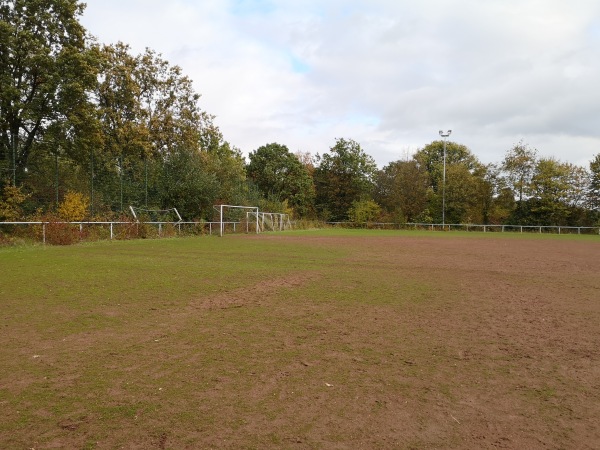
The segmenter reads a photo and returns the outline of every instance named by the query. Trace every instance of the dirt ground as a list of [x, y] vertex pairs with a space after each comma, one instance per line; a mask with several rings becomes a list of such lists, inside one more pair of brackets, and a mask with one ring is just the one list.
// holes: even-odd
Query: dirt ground
[[[60, 380], [46, 382], [49, 397], [67, 396], [98, 363], [108, 376], [101, 384], [89, 383], [87, 396], [77, 408], [37, 410], [16, 430], [0, 427], [0, 441], [7, 448], [318, 448], [335, 449], [420, 448], [600, 449], [600, 242], [588, 240], [421, 235], [340, 236], [284, 235], [238, 238], [305, 246], [309, 258], [312, 249], [345, 249], [344, 255], [314, 269], [301, 267], [289, 274], [270, 277], [246, 286], [198, 296], [174, 308], [163, 302], [129, 323], [126, 334], [100, 328], [70, 338], [67, 354], [29, 338], [50, 363], [60, 364]], [[0, 380], [5, 391], [3, 409], [15, 404], [12, 399], [30, 384], [19, 374]], [[97, 312], [113, 318], [123, 314], [108, 305]], [[96, 362], [83, 362], [77, 355], [85, 350]]]
[[[499, 239], [381, 239], [368, 242], [352, 262], [358, 272], [374, 264], [389, 264], [402, 276], [424, 281], [437, 288], [436, 298], [429, 307], [383, 319], [387, 326], [399, 328], [409, 335], [420, 330], [420, 344], [413, 342], [410, 347], [419, 351], [406, 364], [415, 369], [409, 378], [410, 391], [423, 391], [423, 396], [408, 394], [404, 397], [386, 396], [377, 400], [384, 403], [390, 414], [373, 426], [373, 438], [366, 438], [365, 446], [393, 446], [421, 448], [600, 448], [600, 267], [600, 247], [599, 243], [544, 240]], [[424, 366], [424, 376], [419, 376], [418, 366]], [[380, 316], [370, 318], [379, 324], [383, 321]], [[382, 332], [377, 338], [384, 342], [387, 336]]]
[[[340, 413], [323, 416], [309, 433], [297, 439], [298, 446], [330, 448], [552, 448], [594, 449], [600, 447], [600, 242], [497, 238], [386, 238], [322, 238], [323, 246], [353, 248], [354, 254], [343, 262], [348, 274], [340, 284], [324, 276], [320, 283], [339, 289], [381, 295], [378, 284], [386, 284], [377, 275], [425, 283], [431, 289], [419, 294], [394, 282], [384, 295], [422, 297], [415, 307], [394, 308], [389, 302], [365, 301], [368, 306], [329, 308], [319, 336], [335, 344], [330, 352], [307, 351], [316, 360], [299, 364], [327, 366], [333, 362], [345, 365], [347, 372], [340, 385], [331, 385], [332, 394], [292, 400], [277, 422], [310, 422], [315, 416], [332, 409], [331, 402], [339, 402]], [[338, 441], [330, 438], [332, 429], [337, 431]]]

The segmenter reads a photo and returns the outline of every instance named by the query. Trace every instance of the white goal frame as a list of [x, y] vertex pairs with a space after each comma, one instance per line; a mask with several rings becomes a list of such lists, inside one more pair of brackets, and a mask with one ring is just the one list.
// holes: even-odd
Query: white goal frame
[[250, 206], [230, 205], [218, 205], [214, 208], [219, 207], [220, 217], [219, 223], [220, 225], [220, 236], [222, 237], [224, 233], [225, 229], [225, 221], [223, 220], [223, 216], [224, 208], [235, 209], [249, 210], [256, 214], [256, 234], [260, 233], [259, 232], [259, 222], [258, 218], [259, 208], [254, 206], [248, 207]]

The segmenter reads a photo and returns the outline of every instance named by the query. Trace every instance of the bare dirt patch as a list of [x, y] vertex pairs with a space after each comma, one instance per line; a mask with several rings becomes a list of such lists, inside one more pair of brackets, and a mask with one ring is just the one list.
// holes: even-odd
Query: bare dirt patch
[[[101, 304], [82, 315], [91, 325], [75, 334], [49, 334], [31, 325], [25, 311], [3, 315], [0, 362], [13, 369], [0, 371], [0, 405], [6, 413], [0, 421], [1, 448], [449, 448], [500, 448], [595, 449], [600, 443], [600, 241], [407, 234], [332, 236], [314, 234], [238, 238], [239, 254], [248, 251], [278, 267], [295, 263], [271, 250], [257, 255], [256, 241], [302, 249], [290, 254], [314, 261], [313, 267], [300, 267], [233, 288], [221, 284], [218, 290], [172, 302], [171, 285], [133, 303]], [[62, 333], [72, 329], [73, 310], [65, 310], [63, 329], [59, 323], [63, 306], [49, 302], [44, 311]], [[207, 282], [198, 275], [198, 291]], [[242, 250], [246, 239], [252, 246]]]

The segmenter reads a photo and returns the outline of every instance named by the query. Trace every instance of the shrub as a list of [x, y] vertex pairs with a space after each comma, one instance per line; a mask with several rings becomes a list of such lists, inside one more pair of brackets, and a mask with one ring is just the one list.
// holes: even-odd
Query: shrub
[[6, 185], [3, 190], [2, 195], [0, 198], [0, 221], [14, 222], [20, 220], [22, 217], [23, 212], [21, 206], [25, 200], [30, 196], [23, 193], [20, 187], [18, 187], [11, 185]]
[[61, 219], [68, 222], [77, 221], [81, 221], [86, 217], [90, 202], [87, 196], [78, 192], [68, 191], [65, 195], [64, 199], [58, 207], [58, 214]]
[[379, 217], [381, 213], [381, 207], [377, 203], [372, 200], [362, 200], [353, 202], [352, 207], [349, 209], [348, 214], [349, 220], [353, 222], [358, 224], [366, 222], [376, 221]]

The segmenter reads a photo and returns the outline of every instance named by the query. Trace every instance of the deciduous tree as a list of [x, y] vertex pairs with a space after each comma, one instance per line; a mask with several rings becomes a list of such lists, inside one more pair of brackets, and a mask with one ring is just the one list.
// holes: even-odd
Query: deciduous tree
[[530, 188], [531, 197], [529, 203], [530, 219], [541, 225], [565, 225], [567, 221], [569, 192], [570, 188], [569, 181], [570, 173], [569, 166], [553, 158], [540, 158], [537, 162], [531, 179]]
[[291, 153], [285, 145], [272, 143], [260, 147], [249, 155], [249, 163], [247, 167], [248, 178], [254, 182], [265, 198], [272, 198], [282, 201], [287, 201], [288, 205], [300, 216], [306, 216], [312, 211], [315, 191], [311, 176], [305, 167], [295, 155]]
[[427, 202], [427, 192], [429, 177], [426, 171], [415, 160], [397, 161], [390, 163], [377, 173], [374, 198], [394, 220], [413, 222], [425, 209]]
[[377, 167], [373, 158], [364, 152], [360, 145], [355, 141], [341, 138], [336, 140], [336, 144], [329, 151], [319, 158], [319, 164], [315, 171], [315, 181], [317, 192], [317, 207], [321, 215], [330, 220], [347, 220], [350, 207], [355, 201], [368, 198], [372, 195]]
[[595, 157], [590, 163], [589, 179], [589, 183], [587, 193], [587, 206], [591, 209], [598, 215], [600, 214], [600, 153], [595, 156]]
[[5, 0], [0, 3], [0, 159], [16, 181], [21, 179], [34, 147], [39, 144], [45, 134], [54, 134], [53, 140], [62, 139], [72, 142], [82, 127], [87, 125], [89, 117], [89, 106], [88, 95], [96, 82], [97, 64], [96, 53], [86, 46], [86, 32], [78, 20], [85, 6], [75, 0]]
[[521, 141], [508, 151], [502, 163], [502, 168], [507, 174], [507, 178], [518, 199], [519, 204], [523, 201], [524, 197], [527, 193], [536, 167], [537, 159], [537, 150], [531, 148], [526, 144]]

